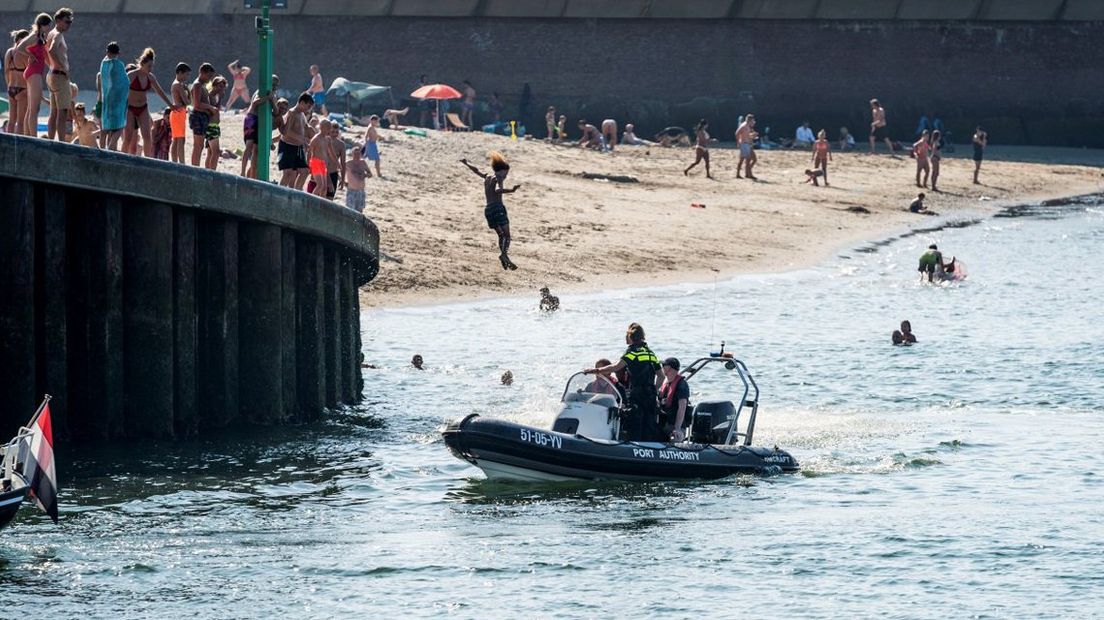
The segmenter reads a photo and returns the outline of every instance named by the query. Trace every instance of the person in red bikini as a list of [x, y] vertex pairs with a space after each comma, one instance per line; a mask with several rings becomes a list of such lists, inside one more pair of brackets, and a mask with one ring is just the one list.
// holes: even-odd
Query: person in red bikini
[[23, 76], [25, 66], [18, 66], [15, 59], [16, 47], [31, 33], [27, 28], [11, 32], [13, 46], [5, 52], [3, 63], [10, 106], [7, 133], [16, 134], [23, 134], [24, 110], [27, 103], [26, 94], [27, 83]]
[[172, 101], [163, 90], [152, 71], [156, 52], [151, 48], [146, 48], [141, 56], [136, 61], [138, 67], [128, 72], [129, 88], [127, 104], [127, 120], [124, 132], [124, 152], [131, 152], [126, 145], [133, 145], [137, 137], [136, 133], [140, 131], [144, 155], [151, 158], [155, 156], [155, 146], [151, 138], [151, 118], [148, 108], [147, 92], [152, 88], [170, 108], [175, 108]]
[[821, 171], [825, 186], [829, 186], [827, 171], [827, 166], [832, 157], [830, 149], [830, 144], [826, 136], [826, 130], [822, 129], [818, 132], [816, 141], [813, 144], [813, 163], [814, 169], [818, 169]]
[[29, 136], [37, 136], [38, 118], [45, 83], [46, 61], [46, 37], [52, 26], [53, 20], [49, 14], [42, 13], [37, 16], [28, 36], [23, 39], [15, 48], [15, 56], [22, 59], [25, 67], [23, 76], [26, 81], [26, 98], [27, 104], [23, 124], [23, 134]]

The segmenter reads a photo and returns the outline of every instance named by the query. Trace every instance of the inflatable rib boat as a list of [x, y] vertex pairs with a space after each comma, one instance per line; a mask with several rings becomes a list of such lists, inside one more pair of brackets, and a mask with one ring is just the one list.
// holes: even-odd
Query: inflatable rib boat
[[[728, 357], [708, 357], [696, 360], [680, 372], [684, 379], [690, 379], [707, 367], [731, 373], [743, 384], [740, 400], [708, 400], [693, 406], [689, 440], [682, 443], [639, 442], [619, 440], [624, 408], [618, 388], [604, 377], [577, 373], [569, 378], [561, 398], [561, 408], [550, 430], [473, 415], [448, 423], [442, 430], [445, 444], [455, 456], [483, 470], [489, 479], [522, 481], [715, 479], [739, 473], [768, 474], [797, 471], [800, 465], [784, 450], [751, 446], [759, 402], [759, 389], [743, 362]], [[746, 409], [747, 421], [740, 419]]]

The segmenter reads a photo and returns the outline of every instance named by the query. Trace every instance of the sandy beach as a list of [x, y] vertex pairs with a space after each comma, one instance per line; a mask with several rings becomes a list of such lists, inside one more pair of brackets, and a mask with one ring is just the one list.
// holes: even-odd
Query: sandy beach
[[[919, 190], [914, 184], [915, 161], [906, 155], [836, 153], [829, 169], [830, 188], [805, 184], [803, 170], [811, 166], [810, 151], [759, 150], [758, 182], [735, 178], [736, 150], [722, 147], [712, 149], [714, 180], [706, 179], [701, 165], [685, 177], [681, 170], [693, 160], [691, 148], [619, 147], [613, 155], [534, 140], [516, 140], [478, 133], [429, 132], [426, 138], [383, 129], [382, 178], [368, 179], [366, 214], [379, 225], [383, 257], [380, 275], [361, 291], [363, 307], [430, 303], [515, 294], [533, 294], [545, 284], [556, 293], [713, 278], [714, 274], [781, 271], [814, 265], [838, 248], [907, 228], [933, 225], [935, 218], [909, 213], [906, 206]], [[989, 149], [979, 185], [974, 185], [968, 147], [944, 158], [938, 193], [928, 191], [927, 207], [945, 217], [992, 213], [1007, 204], [1104, 191], [1104, 151], [996, 145]], [[488, 151], [503, 151], [513, 167], [508, 182], [522, 184], [521, 190], [507, 198], [513, 238], [511, 256], [521, 269], [506, 273], [498, 263], [495, 234], [484, 224], [482, 184], [457, 161], [465, 157], [485, 168]], [[223, 148], [238, 149], [241, 144], [241, 115], [229, 114], [223, 120]], [[632, 177], [637, 182], [617, 182], [588, 178], [583, 174]], [[350, 141], [361, 141], [364, 128], [352, 128], [345, 134]], [[241, 161], [224, 159], [221, 168], [236, 173]]]

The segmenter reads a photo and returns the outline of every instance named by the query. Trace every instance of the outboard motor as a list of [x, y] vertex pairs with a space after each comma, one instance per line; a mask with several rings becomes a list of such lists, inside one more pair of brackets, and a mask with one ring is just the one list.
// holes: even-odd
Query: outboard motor
[[730, 401], [707, 401], [699, 403], [694, 409], [691, 436], [691, 441], [695, 443], [708, 444], [719, 444], [725, 441], [730, 423], [736, 412], [734, 404]]

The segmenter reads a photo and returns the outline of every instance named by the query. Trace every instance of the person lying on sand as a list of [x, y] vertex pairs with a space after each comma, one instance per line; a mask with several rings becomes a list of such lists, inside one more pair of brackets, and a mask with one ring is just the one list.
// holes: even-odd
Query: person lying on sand
[[627, 124], [623, 133], [622, 142], [623, 144], [633, 146], [655, 146], [657, 143], [639, 138], [635, 133], [633, 124]]

